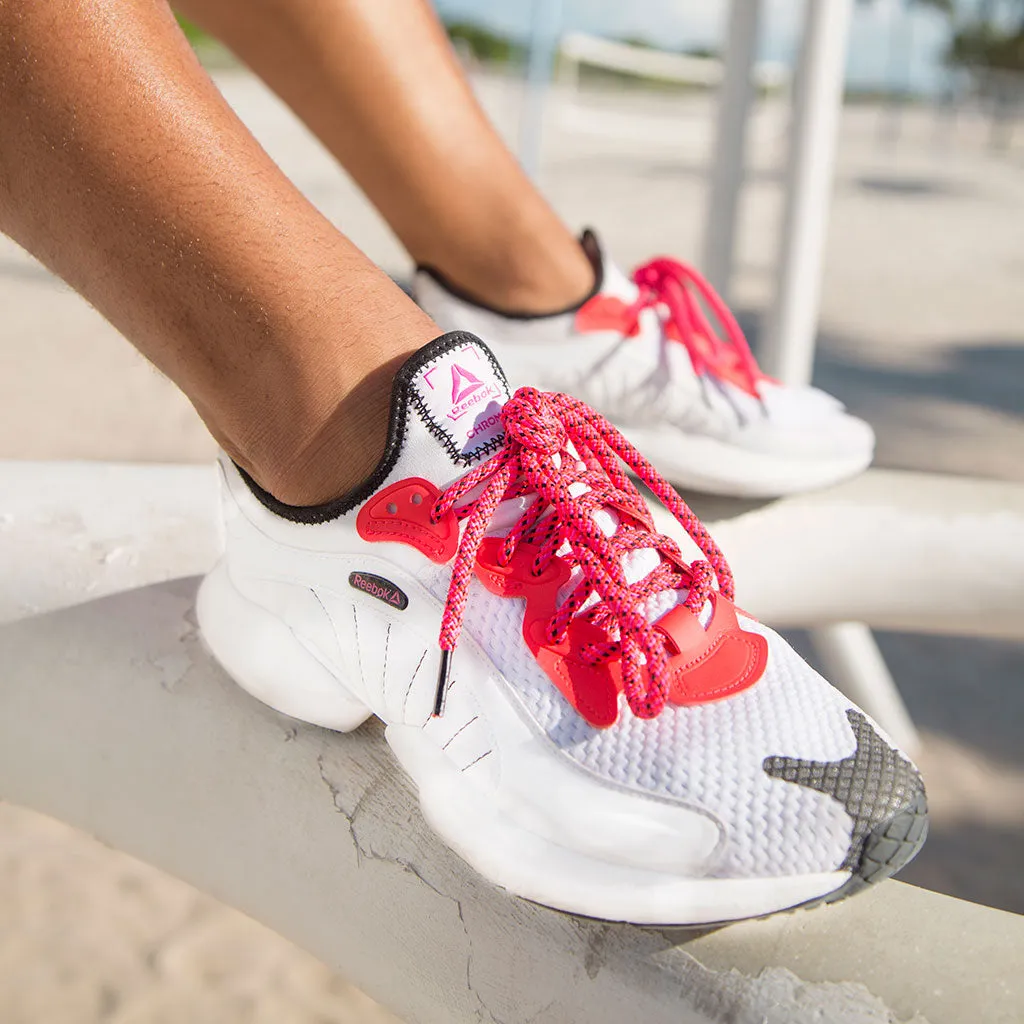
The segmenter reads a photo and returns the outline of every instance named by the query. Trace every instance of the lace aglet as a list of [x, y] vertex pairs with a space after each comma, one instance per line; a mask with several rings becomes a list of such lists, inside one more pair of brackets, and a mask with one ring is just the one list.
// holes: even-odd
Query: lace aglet
[[435, 718], [441, 717], [444, 711], [449, 680], [452, 651], [442, 649], [438, 675], [437, 687], [433, 712]]

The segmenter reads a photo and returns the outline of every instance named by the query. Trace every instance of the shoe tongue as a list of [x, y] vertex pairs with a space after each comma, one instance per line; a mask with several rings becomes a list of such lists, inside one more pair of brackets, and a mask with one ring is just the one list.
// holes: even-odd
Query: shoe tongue
[[[505, 436], [499, 413], [511, 394], [505, 375], [489, 348], [477, 336], [464, 332], [452, 332], [437, 338], [419, 351], [397, 373], [394, 387], [396, 398], [404, 395], [411, 422], [403, 440], [400, 460], [409, 462], [399, 472], [424, 476], [439, 483], [450, 482], [453, 465], [469, 468], [494, 453]], [[656, 549], [639, 549], [623, 554], [624, 573], [630, 583], [645, 577], [657, 567], [662, 558]], [[503, 536], [524, 510], [519, 500], [500, 506], [488, 532]], [[685, 597], [685, 591], [665, 591], [648, 599], [647, 613], [651, 622]], [[609, 507], [593, 511], [593, 518], [606, 537], [614, 534], [619, 526], [619, 515]], [[580, 580], [579, 568], [558, 598], [564, 600]]]
[[464, 332], [451, 332], [432, 341], [409, 360], [396, 377], [396, 390], [404, 387], [410, 411], [426, 428], [433, 439], [457, 466], [471, 466], [495, 451], [504, 435], [499, 411], [511, 395], [505, 375], [491, 351], [474, 335]]

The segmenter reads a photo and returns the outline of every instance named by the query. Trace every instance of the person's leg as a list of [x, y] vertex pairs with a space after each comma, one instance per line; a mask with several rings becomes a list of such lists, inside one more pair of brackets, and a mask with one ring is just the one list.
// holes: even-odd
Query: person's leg
[[[870, 427], [813, 389], [780, 386], [762, 375], [736, 321], [693, 268], [664, 258], [636, 268], [631, 281], [607, 258], [595, 237], [578, 244], [520, 169], [477, 105], [428, 0], [182, 0], [185, 10], [223, 38], [288, 101], [362, 186], [419, 263], [436, 272], [416, 274], [415, 298], [441, 326], [483, 336], [514, 381], [572, 393], [621, 426], [676, 484], [741, 496], [775, 496], [828, 485], [861, 472], [871, 461], [875, 441]], [[551, 314], [523, 318], [516, 313]]]
[[345, 491], [367, 475], [383, 451], [391, 377], [403, 358], [440, 332], [434, 323], [303, 198], [239, 122], [196, 61], [163, 0], [0, 0], [0, 227], [72, 285], [185, 391], [223, 447], [266, 488], [287, 503], [313, 503]]
[[460, 289], [498, 309], [537, 313], [560, 309], [586, 296], [593, 284], [593, 269], [573, 236], [534, 187], [488, 121], [472, 93], [442, 27], [427, 0], [181, 0], [179, 9], [224, 41], [289, 103], [353, 176], [417, 262], [434, 267]]

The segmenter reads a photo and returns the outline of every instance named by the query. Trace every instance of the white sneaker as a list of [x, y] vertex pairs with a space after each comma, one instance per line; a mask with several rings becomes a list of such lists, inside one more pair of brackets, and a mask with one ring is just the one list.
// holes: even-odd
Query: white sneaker
[[[815, 388], [783, 386], [761, 373], [732, 314], [696, 270], [672, 259], [658, 259], [637, 270], [630, 281], [602, 252], [596, 237], [588, 230], [580, 240], [595, 269], [596, 289], [581, 305], [550, 316], [508, 316], [480, 306], [445, 283], [434, 270], [419, 268], [413, 290], [418, 303], [445, 330], [468, 330], [485, 339], [505, 367], [514, 383], [567, 392], [585, 401], [611, 421], [670, 481], [683, 487], [734, 496], [771, 497], [827, 486], [865, 470], [873, 458], [874, 436], [869, 424], [848, 414], [837, 400]], [[720, 323], [717, 331], [702, 307]]]
[[[491, 882], [538, 903], [597, 918], [666, 925], [706, 923], [760, 915], [812, 901], [839, 898], [893, 872], [914, 854], [925, 836], [925, 794], [917, 771], [854, 706], [803, 662], [780, 637], [733, 606], [728, 565], [686, 505], [600, 416], [575, 399], [523, 388], [512, 397], [494, 357], [476, 338], [456, 332], [429, 344], [395, 377], [387, 451], [372, 477], [349, 495], [317, 508], [284, 506], [222, 458], [226, 553], [201, 586], [197, 611], [205, 641], [230, 674], [251, 694], [288, 715], [345, 732], [374, 714], [385, 721], [387, 741], [417, 787], [425, 817], [448, 844]], [[613, 452], [657, 492], [708, 559], [687, 564], [674, 542], [653, 532], [649, 512]]]

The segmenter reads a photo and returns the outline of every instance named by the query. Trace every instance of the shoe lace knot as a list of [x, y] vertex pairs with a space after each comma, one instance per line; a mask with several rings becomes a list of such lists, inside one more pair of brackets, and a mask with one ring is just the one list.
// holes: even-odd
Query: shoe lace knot
[[[766, 378], [758, 366], [740, 326], [731, 311], [709, 282], [694, 267], [675, 259], [660, 256], [634, 270], [633, 279], [639, 290], [639, 295], [629, 310], [636, 318], [645, 309], [657, 309], [667, 338], [684, 344], [696, 374], [709, 374], [732, 383], [756, 397], [758, 383]], [[718, 322], [721, 332], [715, 328], [705, 311], [705, 306]]]
[[[731, 601], [735, 585], [728, 564], [697, 516], [645, 458], [603, 417], [572, 396], [520, 387], [502, 409], [505, 438], [499, 451], [442, 490], [430, 513], [435, 522], [451, 512], [466, 522], [455, 554], [439, 637], [442, 654], [435, 714], [442, 712], [452, 654], [461, 632], [477, 556], [500, 503], [518, 498], [519, 516], [501, 539], [497, 563], [508, 566], [517, 552], [530, 557], [529, 575], [539, 579], [556, 560], [562, 561], [566, 581], [545, 631], [549, 643], [561, 643], [577, 617], [593, 625], [601, 639], [585, 644], [581, 655], [592, 665], [621, 658], [623, 690], [633, 714], [652, 719], [664, 708], [669, 692], [669, 669], [664, 637], [647, 618], [647, 601], [657, 593], [687, 589], [684, 605], [698, 615], [717, 581], [720, 593]], [[677, 520], [707, 559], [687, 564], [674, 540], [655, 531], [650, 512], [624, 467], [643, 481]], [[626, 569], [631, 554], [647, 549], [657, 552], [657, 564], [637, 580]]]
[[554, 455], [564, 450], [568, 442], [567, 432], [554, 404], [544, 393], [532, 388], [520, 388], [502, 408], [501, 417], [507, 442], [516, 443], [523, 449], [528, 449], [540, 455]]

